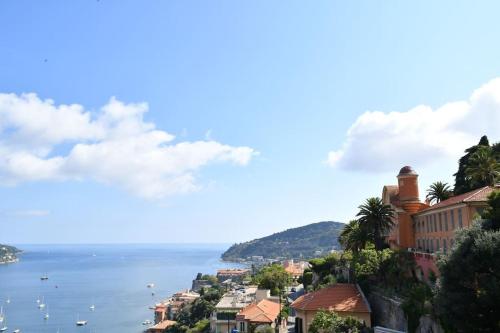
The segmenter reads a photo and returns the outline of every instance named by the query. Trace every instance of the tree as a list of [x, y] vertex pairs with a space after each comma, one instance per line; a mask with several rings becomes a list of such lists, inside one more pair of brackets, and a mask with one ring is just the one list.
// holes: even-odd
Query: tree
[[500, 177], [500, 163], [496, 159], [491, 148], [484, 146], [478, 148], [476, 152], [470, 157], [468, 165], [466, 169], [466, 180], [470, 183], [472, 187], [477, 188], [484, 186], [493, 186]]
[[483, 224], [483, 229], [494, 230], [500, 230], [500, 191], [493, 191], [488, 197], [488, 208], [483, 212], [482, 218], [486, 220]]
[[341, 317], [336, 313], [323, 310], [319, 310], [315, 315], [311, 324], [309, 328], [309, 333], [358, 333], [363, 331], [364, 325], [355, 318], [351, 317]]
[[442, 257], [438, 263], [441, 274], [436, 302], [441, 320], [449, 331], [458, 332], [500, 332], [500, 308], [498, 304], [500, 297], [500, 231], [490, 231], [482, 229], [480, 224], [476, 223], [470, 228], [459, 231], [456, 236], [456, 243], [451, 253], [447, 256]]
[[472, 146], [465, 150], [465, 155], [460, 158], [458, 171], [454, 174], [455, 178], [454, 193], [456, 195], [468, 192], [474, 189], [470, 182], [466, 178], [466, 170], [469, 165], [469, 160], [472, 155], [476, 152], [479, 147], [484, 146], [489, 146], [489, 142], [487, 136], [483, 136], [477, 145]]
[[385, 234], [390, 231], [394, 224], [393, 220], [395, 213], [391, 206], [384, 204], [381, 198], [375, 197], [367, 199], [365, 203], [359, 206], [359, 211], [357, 215], [359, 223], [361, 229], [365, 231], [369, 237], [373, 240], [376, 250], [382, 250], [385, 246]]
[[427, 191], [426, 199], [427, 198], [432, 204], [433, 202], [438, 203], [447, 199], [451, 197], [452, 195], [452, 191], [448, 184], [440, 181], [432, 183]]
[[349, 250], [356, 254], [362, 249], [364, 248], [366, 244], [369, 240], [369, 236], [367, 230], [360, 227], [360, 222], [357, 220], [353, 220], [346, 224], [342, 230], [339, 237], [339, 241], [344, 248], [344, 250]]
[[287, 272], [285, 270], [283, 266], [278, 264], [274, 264], [269, 266], [264, 267], [254, 276], [254, 280], [258, 285], [259, 289], [270, 289], [272, 295], [277, 295], [287, 287], [291, 282], [291, 275]]

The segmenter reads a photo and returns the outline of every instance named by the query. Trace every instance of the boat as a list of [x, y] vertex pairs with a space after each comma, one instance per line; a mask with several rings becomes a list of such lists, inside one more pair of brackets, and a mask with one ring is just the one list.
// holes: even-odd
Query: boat
[[9, 296], [6, 301], [7, 304], [10, 304], [11, 301]]
[[42, 299], [38, 305], [38, 308], [41, 309], [45, 308], [46, 305], [44, 304], [43, 297], [42, 298]]
[[81, 320], [79, 319], [79, 315], [77, 315], [76, 327], [77, 326], [83, 326], [87, 325], [87, 321], [85, 320]]
[[45, 281], [49, 279], [46, 273], [44, 276], [43, 274], [40, 278], [40, 280]]
[[4, 320], [3, 307], [0, 306], [0, 323], [3, 323]]
[[45, 315], [44, 316], [44, 320], [48, 320], [49, 319], [49, 315], [48, 308], [47, 306], [47, 311]]
[[95, 305], [92, 304], [89, 308], [92, 312], [93, 311], [95, 310]]
[[152, 323], [152, 321], [148, 319], [144, 321], [143, 320], [142, 325], [151, 325]]
[[16, 329], [12, 332], [15, 333], [20, 333], [21, 332], [20, 329]]
[[7, 331], [8, 328], [6, 323], [6, 319], [4, 317], [5, 324], [4, 322], [3, 326], [0, 326], [0, 332], [3, 332]]
[[154, 283], [149, 283], [148, 285], [147, 283], [147, 288], [153, 288], [155, 286]]

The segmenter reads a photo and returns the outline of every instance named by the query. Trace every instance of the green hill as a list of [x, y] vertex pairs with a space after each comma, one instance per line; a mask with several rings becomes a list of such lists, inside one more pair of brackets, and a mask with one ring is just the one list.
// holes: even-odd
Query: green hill
[[5, 263], [16, 262], [18, 257], [15, 255], [21, 251], [15, 247], [7, 245], [0, 244], [0, 264]]
[[294, 228], [265, 237], [242, 243], [232, 245], [227, 251], [222, 254], [222, 259], [228, 261], [238, 261], [246, 259], [253, 256], [261, 256], [267, 259], [282, 257], [290, 259], [311, 258], [320, 255], [318, 251], [323, 255], [333, 249], [340, 249], [338, 238], [339, 234], [344, 226], [344, 224], [339, 222], [326, 221], [307, 225], [302, 227]]

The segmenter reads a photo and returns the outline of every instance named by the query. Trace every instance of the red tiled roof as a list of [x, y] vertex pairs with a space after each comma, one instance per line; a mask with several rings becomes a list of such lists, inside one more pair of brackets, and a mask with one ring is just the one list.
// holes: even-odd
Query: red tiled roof
[[500, 190], [500, 187], [496, 186], [494, 187], [487, 186], [462, 194], [454, 196], [446, 200], [440, 202], [425, 209], [420, 211], [419, 213], [422, 212], [449, 206], [465, 202], [485, 202], [489, 194], [496, 190]]
[[362, 312], [367, 313], [371, 312], [369, 307], [360, 291], [355, 284], [348, 284], [338, 283], [334, 285], [314, 292], [303, 295], [291, 304], [291, 307], [297, 310], [311, 310], [313, 311], [321, 309], [338, 312]]
[[238, 319], [242, 320], [246, 320], [251, 322], [266, 323], [273, 323], [278, 316], [280, 312], [280, 304], [266, 299], [265, 299], [257, 303], [253, 303], [249, 305], [240, 311], [237, 315]]

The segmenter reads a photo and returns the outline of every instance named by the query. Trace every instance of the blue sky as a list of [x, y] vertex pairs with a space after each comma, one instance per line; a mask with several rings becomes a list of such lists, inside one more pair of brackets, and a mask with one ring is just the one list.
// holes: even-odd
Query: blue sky
[[[0, 242], [14, 243], [131, 242], [237, 242], [321, 220], [348, 221], [365, 198], [380, 195], [383, 184], [392, 184], [400, 167], [411, 163], [420, 174], [421, 196], [433, 180], [451, 181], [461, 151], [487, 133], [493, 141], [500, 139], [500, 84], [496, 79], [500, 74], [499, 5], [497, 1], [474, 3], [462, 1], [377, 2], [369, 1], [319, 1], [312, 3], [289, 1], [99, 1], [3, 1], [0, 5], [0, 147]], [[157, 140], [161, 143], [149, 143], [145, 152], [140, 139]], [[68, 104], [77, 104], [70, 115], [62, 116]], [[161, 156], [158, 160], [144, 162], [144, 156]], [[123, 131], [121, 124], [135, 127]]]

